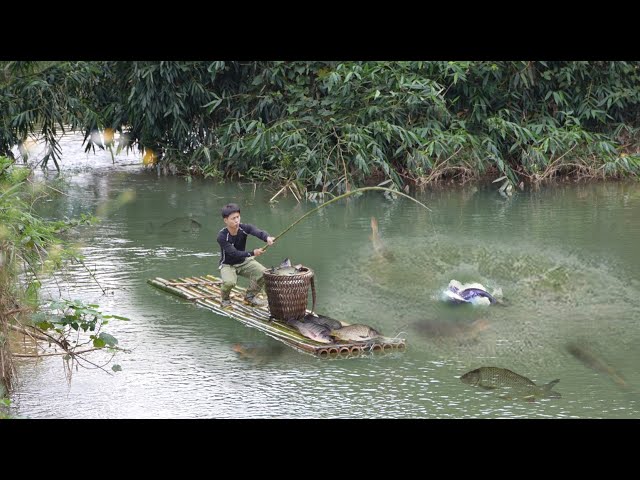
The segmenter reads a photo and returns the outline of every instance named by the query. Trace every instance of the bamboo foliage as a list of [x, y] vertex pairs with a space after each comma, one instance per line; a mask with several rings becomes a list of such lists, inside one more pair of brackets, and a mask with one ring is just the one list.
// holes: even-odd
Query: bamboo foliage
[[220, 178], [226, 177], [276, 181], [285, 184], [293, 179], [312, 191], [339, 195], [353, 188], [389, 180], [399, 188], [408, 183], [423, 184], [451, 177], [462, 179], [505, 175], [514, 183], [522, 177], [535, 180], [563, 173], [600, 172], [606, 177], [638, 176], [638, 105], [640, 101], [639, 62], [466, 61], [462, 62], [159, 62], [3, 62], [0, 66], [0, 154], [8, 154], [15, 145], [36, 134], [45, 139], [51, 150], [43, 162], [59, 162], [58, 135], [67, 128], [84, 131], [87, 149], [105, 148], [91, 141], [93, 131], [108, 128], [122, 134], [120, 147], [153, 151], [162, 165], [173, 164], [178, 171]]

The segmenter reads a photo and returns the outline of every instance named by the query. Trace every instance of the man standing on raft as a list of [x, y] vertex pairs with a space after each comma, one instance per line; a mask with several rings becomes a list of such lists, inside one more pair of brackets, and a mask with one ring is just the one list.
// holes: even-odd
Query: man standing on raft
[[257, 248], [250, 251], [245, 251], [248, 234], [258, 237], [269, 245], [274, 243], [275, 238], [268, 235], [268, 233], [250, 224], [240, 223], [240, 208], [237, 204], [229, 203], [222, 208], [222, 217], [226, 226], [218, 232], [217, 241], [221, 248], [221, 257], [219, 267], [223, 283], [221, 288], [222, 292], [221, 307], [231, 307], [230, 293], [237, 283], [237, 274], [249, 279], [250, 283], [245, 296], [245, 302], [256, 307], [267, 305], [265, 301], [256, 296], [264, 287], [264, 281], [263, 272], [267, 269], [254, 258], [264, 253], [263, 248]]

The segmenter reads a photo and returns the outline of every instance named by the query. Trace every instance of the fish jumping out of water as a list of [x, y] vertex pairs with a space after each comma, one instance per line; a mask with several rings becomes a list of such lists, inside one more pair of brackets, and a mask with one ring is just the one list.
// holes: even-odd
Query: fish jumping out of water
[[379, 232], [377, 219], [375, 217], [371, 217], [371, 225], [372, 233], [370, 237], [373, 247], [375, 253], [378, 258], [387, 260], [391, 261], [394, 260], [394, 256], [392, 252], [385, 246], [380, 237]]
[[459, 378], [463, 383], [489, 390], [495, 390], [501, 393], [501, 397], [507, 399], [522, 399], [530, 401], [534, 401], [541, 398], [560, 398], [561, 394], [551, 389], [559, 382], [559, 378], [544, 385], [539, 386], [529, 379], [510, 370], [497, 367], [481, 367], [464, 374]]
[[496, 298], [488, 292], [482, 284], [478, 283], [462, 284], [456, 280], [451, 280], [446, 290], [442, 291], [442, 299], [454, 304], [459, 304], [468, 303], [474, 305], [492, 305], [497, 303]]

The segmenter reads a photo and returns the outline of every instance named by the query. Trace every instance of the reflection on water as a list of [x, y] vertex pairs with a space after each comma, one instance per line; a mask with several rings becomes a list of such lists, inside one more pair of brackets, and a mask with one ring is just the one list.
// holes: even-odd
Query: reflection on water
[[[495, 190], [472, 189], [425, 192], [418, 197], [433, 209], [432, 214], [405, 200], [390, 201], [374, 192], [333, 204], [300, 223], [259, 259], [266, 266], [275, 266], [287, 256], [315, 270], [319, 313], [348, 322], [370, 324], [388, 336], [400, 335], [408, 339], [406, 352], [350, 359], [318, 359], [283, 346], [260, 332], [152, 288], [146, 279], [217, 274], [218, 248], [215, 237], [222, 225], [219, 208], [230, 200], [241, 204], [243, 221], [256, 224], [274, 236], [316, 205], [298, 204], [289, 196], [270, 206], [274, 191], [261, 187], [157, 176], [155, 171], [143, 171], [138, 157], [116, 158], [115, 167], [108, 152], [100, 158], [73, 153], [70, 139], [61, 164], [72, 173], [56, 186], [65, 192], [47, 203], [42, 214], [54, 218], [97, 212], [99, 205], [114, 202], [99, 225], [78, 230], [87, 266], [73, 265], [46, 285], [47, 292], [99, 304], [102, 311], [126, 316], [132, 321], [109, 324], [113, 333], [131, 353], [117, 358], [123, 370], [110, 376], [98, 370], [78, 370], [68, 386], [59, 358], [22, 362], [15, 409], [24, 417], [84, 418], [359, 417], [437, 418], [494, 417], [558, 418], [582, 417], [627, 418], [640, 416], [637, 393], [640, 383], [638, 343], [640, 339], [640, 250], [640, 187], [636, 184], [564, 185], [502, 198]], [[515, 402], [466, 387], [458, 377], [480, 366], [495, 366], [520, 372], [539, 385], [559, 377], [562, 398], [532, 402]], [[476, 307], [444, 305], [438, 298], [451, 279], [484, 284], [491, 291], [501, 287], [507, 306]], [[577, 339], [597, 339], [598, 354], [630, 387], [623, 390], [599, 370], [584, 364], [567, 351], [566, 344]], [[393, 261], [382, 261], [376, 246], [382, 245], [393, 253]], [[380, 243], [372, 245], [371, 217], [376, 217]], [[114, 201], [129, 190], [135, 192], [134, 200], [120, 204]], [[257, 239], [249, 239], [249, 247], [261, 245]]]

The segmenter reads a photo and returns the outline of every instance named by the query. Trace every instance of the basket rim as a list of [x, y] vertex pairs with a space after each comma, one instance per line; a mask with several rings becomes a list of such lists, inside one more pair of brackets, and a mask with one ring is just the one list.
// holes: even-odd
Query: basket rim
[[303, 266], [299, 268], [301, 269], [299, 270], [305, 270], [291, 275], [279, 275], [276, 273], [267, 271], [270, 269], [265, 270], [263, 273], [264, 276], [275, 277], [280, 277], [287, 278], [303, 276], [308, 276], [309, 274], [313, 274], [313, 270], [308, 267]]

